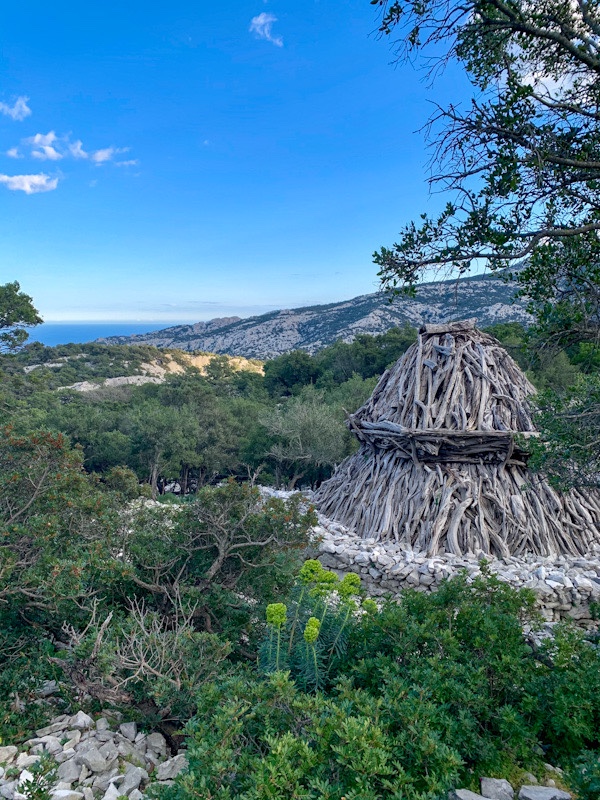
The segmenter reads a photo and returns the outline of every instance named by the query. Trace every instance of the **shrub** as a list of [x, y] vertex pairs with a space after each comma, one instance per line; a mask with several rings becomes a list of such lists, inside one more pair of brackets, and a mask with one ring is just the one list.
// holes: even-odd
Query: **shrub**
[[569, 786], [577, 793], [578, 800], [597, 800], [600, 795], [600, 754], [589, 751], [584, 751], [567, 772], [567, 777], [569, 782]]
[[[286, 800], [303, 797], [308, 800], [395, 797], [410, 800], [434, 800], [450, 785], [460, 763], [458, 755], [430, 731], [400, 731], [391, 713], [367, 692], [337, 691], [330, 696], [302, 693], [284, 672], [275, 672], [263, 681], [247, 674], [239, 676], [206, 692], [200, 704], [201, 713], [188, 725], [190, 770], [165, 795], [171, 800], [188, 800], [192, 798], [237, 798], [241, 800]], [[408, 773], [403, 764], [413, 759], [419, 761], [419, 769]]]

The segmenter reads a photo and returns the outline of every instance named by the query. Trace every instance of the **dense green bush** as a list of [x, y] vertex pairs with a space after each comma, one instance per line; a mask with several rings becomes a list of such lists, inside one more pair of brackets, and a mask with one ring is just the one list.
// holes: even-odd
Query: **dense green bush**
[[[202, 696], [199, 713], [187, 727], [190, 769], [165, 796], [171, 800], [198, 798], [257, 800], [288, 800], [292, 798], [366, 800], [389, 797], [423, 800], [438, 797], [452, 782], [460, 763], [457, 755], [429, 730], [402, 729], [389, 709], [368, 693], [356, 691], [347, 684], [328, 696], [302, 693], [285, 673], [277, 672], [262, 681], [250, 675], [241, 675], [207, 689]], [[412, 762], [418, 762], [419, 770], [405, 768]]]
[[579, 756], [571, 766], [567, 774], [569, 785], [577, 794], [578, 800], [597, 800], [600, 795], [600, 754], [596, 752], [586, 751]]

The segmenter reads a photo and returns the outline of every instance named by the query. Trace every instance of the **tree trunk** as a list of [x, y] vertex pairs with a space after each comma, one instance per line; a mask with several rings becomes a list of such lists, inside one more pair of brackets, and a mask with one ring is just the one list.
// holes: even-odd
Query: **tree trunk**
[[288, 487], [289, 490], [294, 490], [297, 482], [303, 478], [305, 474], [304, 470], [301, 472], [296, 472], [293, 476], [289, 482]]
[[152, 492], [152, 499], [156, 500], [158, 492], [158, 471], [159, 465], [157, 459], [152, 466], [150, 483]]
[[182, 463], [180, 475], [180, 494], [182, 497], [186, 495], [187, 489], [188, 480], [189, 472], [189, 465]]

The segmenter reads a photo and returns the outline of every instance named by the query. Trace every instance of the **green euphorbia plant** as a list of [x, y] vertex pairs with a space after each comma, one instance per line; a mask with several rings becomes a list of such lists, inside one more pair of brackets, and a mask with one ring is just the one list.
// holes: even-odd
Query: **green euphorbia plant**
[[346, 646], [348, 627], [353, 617], [359, 616], [372, 610], [373, 601], [364, 598], [359, 576], [354, 574], [348, 574], [341, 580], [332, 572], [327, 570], [316, 560], [309, 560], [301, 567], [289, 604], [278, 603], [267, 607], [268, 636], [261, 649], [261, 666], [267, 672], [289, 669], [300, 686], [317, 689], [325, 687], [337, 659], [343, 658]]

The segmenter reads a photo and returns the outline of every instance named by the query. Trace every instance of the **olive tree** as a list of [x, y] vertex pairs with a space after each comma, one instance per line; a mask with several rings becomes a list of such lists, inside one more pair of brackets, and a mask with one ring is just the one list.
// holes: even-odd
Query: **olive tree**
[[291, 398], [263, 416], [262, 423], [275, 441], [268, 454], [281, 466], [290, 468], [289, 488], [293, 488], [313, 467], [330, 467], [339, 462], [348, 454], [349, 435], [336, 408], [325, 403], [323, 392], [306, 387], [305, 391], [299, 396]]

